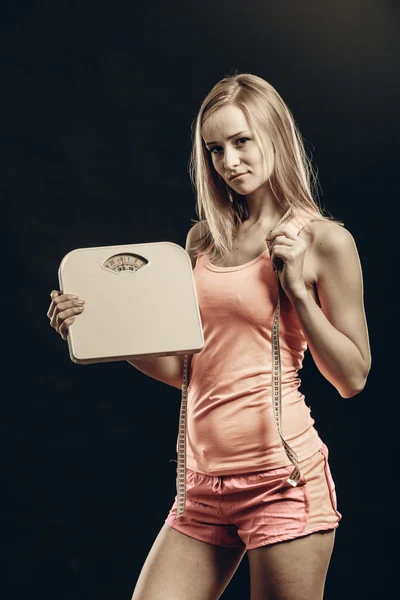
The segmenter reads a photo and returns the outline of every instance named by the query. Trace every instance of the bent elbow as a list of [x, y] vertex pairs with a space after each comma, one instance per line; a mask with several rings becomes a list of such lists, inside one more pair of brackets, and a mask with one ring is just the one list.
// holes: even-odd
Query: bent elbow
[[362, 390], [339, 390], [339, 393], [341, 397], [347, 399], [357, 395]]
[[362, 392], [365, 387], [366, 383], [366, 377], [364, 380], [356, 385], [353, 385], [346, 388], [338, 389], [339, 393], [340, 394], [342, 398], [350, 398], [355, 396]]

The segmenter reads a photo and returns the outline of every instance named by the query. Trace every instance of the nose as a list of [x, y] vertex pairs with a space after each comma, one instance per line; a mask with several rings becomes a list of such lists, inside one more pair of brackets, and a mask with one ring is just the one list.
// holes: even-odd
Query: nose
[[240, 164], [240, 160], [238, 154], [234, 148], [227, 148], [224, 153], [224, 167], [227, 172], [228, 170], [228, 173]]

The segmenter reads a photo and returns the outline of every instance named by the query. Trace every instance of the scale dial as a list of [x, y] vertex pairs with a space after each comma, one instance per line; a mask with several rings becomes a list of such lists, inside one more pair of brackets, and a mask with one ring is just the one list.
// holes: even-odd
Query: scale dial
[[101, 266], [106, 270], [110, 271], [118, 275], [122, 272], [135, 272], [150, 262], [145, 258], [139, 255], [132, 253], [121, 253], [112, 256], [107, 259], [103, 262]]

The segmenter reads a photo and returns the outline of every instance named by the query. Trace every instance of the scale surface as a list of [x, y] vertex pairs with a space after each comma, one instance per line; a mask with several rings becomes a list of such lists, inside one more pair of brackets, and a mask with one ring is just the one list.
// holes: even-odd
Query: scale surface
[[185, 249], [171, 241], [150, 243], [75, 249], [67, 254], [61, 261], [58, 274], [60, 287], [63, 293], [76, 295], [85, 301], [84, 310], [69, 328], [68, 343], [71, 361], [82, 364], [125, 360], [129, 358], [136, 358], [200, 352], [204, 345], [203, 331], [190, 258]]

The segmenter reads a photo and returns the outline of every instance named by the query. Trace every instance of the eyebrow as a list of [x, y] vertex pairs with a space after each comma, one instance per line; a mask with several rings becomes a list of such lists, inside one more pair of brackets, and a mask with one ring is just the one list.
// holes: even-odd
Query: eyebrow
[[[243, 130], [245, 131], [241, 131], [227, 138], [229, 141], [232, 138], [237, 136], [250, 130]], [[205, 142], [206, 146], [208, 146], [212, 144], [216, 144], [218, 142]]]

